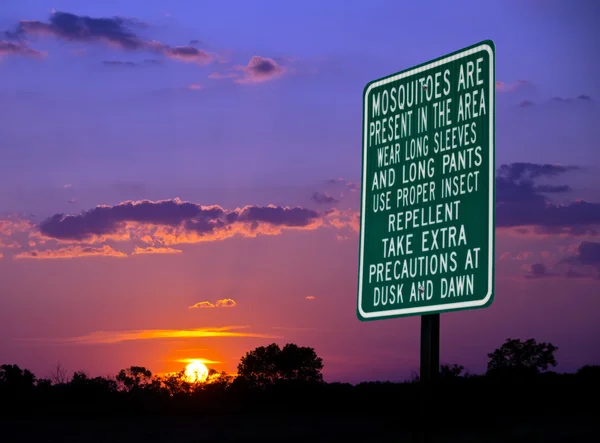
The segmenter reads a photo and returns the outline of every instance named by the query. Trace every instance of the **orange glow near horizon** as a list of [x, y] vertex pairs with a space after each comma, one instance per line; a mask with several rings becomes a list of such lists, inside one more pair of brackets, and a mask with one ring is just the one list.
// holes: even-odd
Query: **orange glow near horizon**
[[211, 337], [262, 338], [276, 339], [281, 337], [268, 334], [258, 333], [235, 332], [232, 330], [246, 329], [250, 326], [245, 325], [243, 326], [228, 326], [212, 328], [180, 329], [123, 330], [117, 331], [97, 331], [81, 336], [54, 339], [50, 338], [45, 338], [24, 339], [22, 341], [67, 343], [80, 344], [114, 344], [128, 341], [160, 339], [204, 338]]

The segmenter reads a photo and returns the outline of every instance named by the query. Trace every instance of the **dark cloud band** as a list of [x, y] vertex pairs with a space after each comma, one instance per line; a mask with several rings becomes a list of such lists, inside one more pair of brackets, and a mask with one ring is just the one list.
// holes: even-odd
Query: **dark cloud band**
[[64, 12], [55, 11], [50, 15], [48, 23], [36, 20], [23, 20], [19, 22], [15, 29], [4, 33], [6, 39], [20, 41], [26, 37], [32, 35], [51, 36], [65, 41], [91, 43], [100, 42], [129, 51], [135, 51], [144, 50], [163, 55], [167, 57], [184, 61], [204, 64], [212, 61], [212, 56], [207, 52], [192, 46], [182, 46], [172, 47], [156, 41], [151, 41], [144, 39], [135, 33], [132, 29], [140, 24], [137, 20], [119, 17], [95, 18]]
[[84, 240], [92, 237], [116, 234], [127, 222], [170, 227], [182, 227], [186, 230], [201, 235], [211, 233], [215, 230], [226, 228], [234, 223], [247, 222], [257, 227], [259, 223], [280, 227], [305, 227], [320, 216], [316, 211], [298, 207], [293, 208], [276, 206], [247, 206], [241, 209], [226, 210], [218, 206], [203, 206], [177, 200], [126, 202], [113, 206], [100, 206], [77, 215], [56, 214], [42, 222], [39, 227], [41, 233], [48, 237], [63, 240]]
[[44, 57], [45, 53], [33, 49], [22, 43], [2, 40], [0, 40], [0, 58], [6, 55], [18, 55], [27, 57], [40, 58]]
[[311, 196], [311, 200], [319, 204], [334, 204], [339, 203], [339, 200], [334, 197], [329, 195], [329, 194], [323, 192], [315, 191]]
[[496, 226], [501, 227], [535, 226], [541, 233], [556, 233], [567, 232], [573, 235], [597, 235], [594, 225], [600, 225], [600, 204], [579, 201], [564, 205], [553, 204], [544, 194], [549, 193], [556, 194], [570, 192], [570, 187], [563, 185], [536, 185], [535, 179], [554, 177], [579, 168], [572, 166], [566, 166], [546, 164], [520, 163], [514, 163], [501, 166], [498, 171], [497, 178], [496, 202], [497, 206], [496, 215]]

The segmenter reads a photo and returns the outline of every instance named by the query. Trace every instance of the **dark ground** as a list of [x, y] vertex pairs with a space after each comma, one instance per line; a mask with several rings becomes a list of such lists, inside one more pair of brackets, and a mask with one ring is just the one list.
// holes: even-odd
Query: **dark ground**
[[[219, 417], [179, 418], [151, 418], [56, 419], [0, 419], [0, 441], [4, 443], [121, 443], [155, 443], [256, 442], [266, 443], [285, 442], [362, 442], [367, 443], [400, 442], [414, 442], [418, 441], [399, 419], [396, 424], [389, 418], [354, 417], [276, 416], [248, 416], [232, 415]], [[583, 442], [592, 441], [598, 432], [600, 419], [589, 417], [556, 417], [549, 416], [525, 419], [505, 419], [498, 417], [481, 430], [464, 422], [459, 429], [446, 429], [436, 433], [432, 441], [442, 443], [500, 443], [525, 442], [534, 443]]]
[[575, 374], [539, 373], [518, 369], [478, 376], [440, 378], [429, 390], [419, 383], [372, 382], [356, 385], [283, 380], [264, 387], [249, 385], [246, 379], [237, 379], [229, 385], [209, 384], [192, 391], [163, 387], [155, 383], [139, 384], [120, 391], [109, 379], [91, 379], [75, 374], [71, 382], [59, 384], [33, 383], [33, 377], [15, 367], [6, 366], [0, 392], [0, 443], [206, 443], [219, 442], [302, 443], [345, 442], [378, 443], [388, 442], [423, 443], [416, 435], [422, 418], [433, 434], [432, 443], [571, 443], [600, 441], [600, 366], [590, 367]]

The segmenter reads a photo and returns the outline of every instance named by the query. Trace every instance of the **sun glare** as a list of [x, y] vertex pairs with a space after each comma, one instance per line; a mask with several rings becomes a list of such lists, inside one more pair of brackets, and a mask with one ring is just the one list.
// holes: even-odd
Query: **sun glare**
[[200, 383], [205, 381], [208, 377], [208, 369], [200, 360], [196, 360], [191, 362], [186, 366], [185, 373], [186, 380], [191, 383]]

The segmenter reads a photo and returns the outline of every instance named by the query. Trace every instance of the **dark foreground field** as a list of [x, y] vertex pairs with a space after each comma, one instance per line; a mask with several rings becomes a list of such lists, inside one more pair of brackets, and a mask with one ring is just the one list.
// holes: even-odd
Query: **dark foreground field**
[[600, 440], [600, 366], [586, 366], [574, 374], [542, 373], [522, 368], [493, 371], [486, 375], [460, 375], [458, 371], [442, 371], [434, 383], [409, 382], [403, 383], [375, 382], [355, 385], [306, 380], [274, 380], [240, 377], [192, 385], [177, 378], [158, 380], [143, 368], [133, 367], [113, 379], [97, 377], [93, 379], [76, 372], [70, 381], [59, 383], [35, 381], [33, 375], [15, 366], [4, 365], [0, 376], [0, 443], [148, 443], [152, 442], [177, 443], [241, 442], [279, 443], [294, 442], [358, 442], [365, 443], [400, 442], [420, 442], [419, 431], [425, 427], [434, 435], [430, 442], [533, 443], [584, 442]]
[[[0, 441], [7, 443], [54, 443], [149, 443], [259, 442], [263, 443], [278, 442], [362, 442], [366, 443], [418, 441], [410, 430], [403, 429], [399, 422], [396, 426], [392, 419], [362, 418], [358, 416], [334, 417], [317, 417], [308, 415], [286, 416], [236, 416], [223, 417], [175, 418], [124, 418], [86, 419], [24, 419], [0, 420]], [[529, 442], [533, 443], [576, 442], [593, 441], [598, 429], [598, 419], [548, 416], [529, 419], [504, 419], [498, 416], [492, 425], [480, 430], [463, 422], [461, 428], [436, 432], [433, 441], [442, 443], [466, 443], [477, 442], [490, 443]]]

